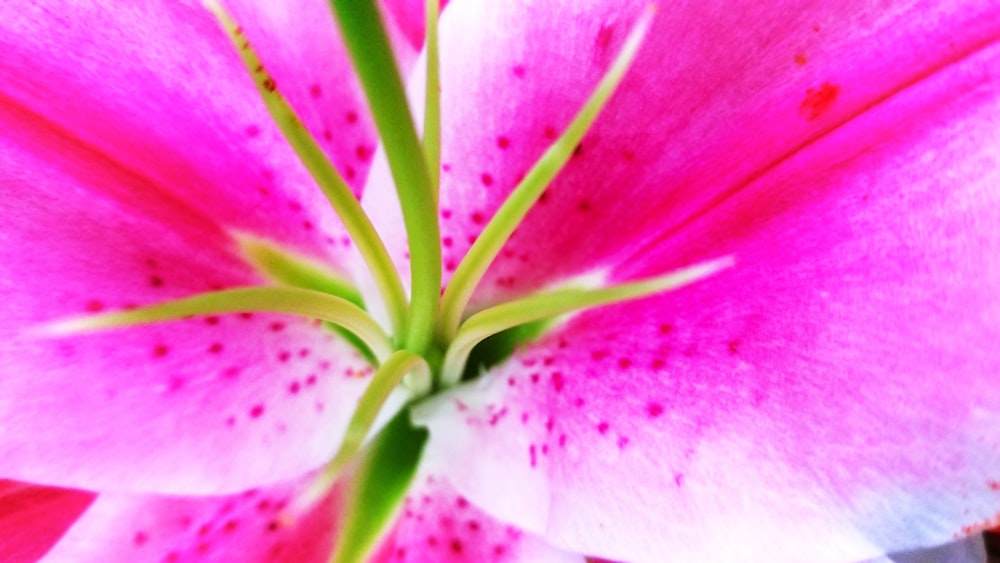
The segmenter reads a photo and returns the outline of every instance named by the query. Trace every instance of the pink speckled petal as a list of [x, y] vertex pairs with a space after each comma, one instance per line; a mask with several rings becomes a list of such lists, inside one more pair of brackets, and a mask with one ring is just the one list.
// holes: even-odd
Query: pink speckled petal
[[[342, 263], [346, 246], [343, 228], [272, 121], [239, 58], [213, 18], [197, 1], [115, 2], [5, 2], [0, 8], [0, 93], [2, 106], [18, 105], [52, 123], [111, 160], [145, 178], [198, 211], [228, 227], [254, 233], [316, 257]], [[293, 102], [343, 175], [358, 190], [366, 175], [376, 139], [364, 102], [351, 76], [325, 1], [249, 2], [237, 10], [284, 94]]]
[[303, 483], [298, 481], [265, 487], [229, 496], [207, 497], [167, 497], [113, 494], [103, 494], [44, 559], [45, 563], [129, 562], [142, 563], [232, 562], [263, 563], [326, 563], [329, 559], [337, 527], [337, 508], [343, 494], [337, 487], [321, 502], [294, 522], [286, 522], [278, 516]]
[[55, 489], [0, 479], [0, 560], [9, 563], [34, 563], [55, 544], [65, 532], [93, 501], [94, 496], [89, 493], [65, 489]]
[[258, 314], [201, 318], [64, 338], [46, 338], [34, 331], [39, 324], [59, 318], [153, 303], [214, 289], [259, 284], [263, 280], [238, 256], [236, 243], [216, 224], [146, 177], [129, 172], [64, 131], [15, 105], [0, 105], [0, 241], [0, 468], [0, 476], [21, 480], [106, 491], [123, 490], [196, 494], [238, 490], [298, 475], [323, 463], [333, 453], [370, 370], [358, 353], [327, 330], [310, 320]]
[[584, 563], [584, 556], [568, 553], [552, 547], [539, 538], [493, 518], [468, 502], [441, 476], [421, 476], [405, 500], [402, 512], [394, 528], [376, 554], [375, 561], [406, 563], [491, 562], [497, 563], [520, 562], [545, 563]]
[[[573, 159], [513, 237], [483, 281], [475, 299], [480, 306], [624, 259], [649, 239], [679, 229], [809, 143], [897, 91], [980, 48], [1000, 36], [1000, 9], [990, 0], [951, 2], [828, 2], [805, 0], [765, 2], [675, 2], [662, 6], [638, 60]], [[580, 106], [610, 63], [646, 0], [603, 2], [548, 2], [471, 0], [450, 5], [442, 17], [442, 241], [446, 280], [506, 195]], [[382, 165], [375, 165], [364, 198], [401, 265], [405, 266], [405, 243], [389, 178]]]
[[670, 294], [582, 314], [474, 384], [429, 404], [420, 416], [431, 424], [430, 456], [440, 458], [457, 490], [495, 516], [517, 524], [559, 546], [616, 559], [659, 562], [665, 552], [680, 561], [850, 561], [947, 542], [998, 524], [1000, 515], [1000, 227], [1000, 45], [991, 45], [921, 79], [771, 167], [728, 199], [613, 268], [612, 277], [629, 280], [709, 257], [732, 254], [738, 265], [712, 278]]

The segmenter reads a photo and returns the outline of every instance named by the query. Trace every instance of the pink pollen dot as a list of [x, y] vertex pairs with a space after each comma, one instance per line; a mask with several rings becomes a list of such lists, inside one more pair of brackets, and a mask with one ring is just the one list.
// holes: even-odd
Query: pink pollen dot
[[144, 544], [148, 541], [148, 535], [142, 531], [137, 531], [134, 536], [133, 541], [136, 546], [140, 546]]
[[291, 353], [287, 351], [283, 351], [279, 353], [278, 357], [279, 361], [284, 362], [288, 362], [291, 356]]
[[293, 394], [297, 394], [300, 390], [300, 385], [297, 381], [291, 383], [288, 388], [290, 393]]
[[257, 137], [260, 133], [260, 128], [256, 125], [250, 125], [245, 129], [245, 133], [250, 137]]
[[249, 414], [251, 418], [259, 418], [263, 414], [264, 410], [264, 405], [259, 404], [252, 407]]
[[598, 424], [597, 429], [602, 435], [607, 433], [607, 432], [609, 428], [609, 424], [606, 422], [602, 422]]
[[655, 418], [659, 416], [663, 413], [664, 410], [661, 404], [655, 403], [650, 403], [647, 407], [647, 412], [650, 418]]

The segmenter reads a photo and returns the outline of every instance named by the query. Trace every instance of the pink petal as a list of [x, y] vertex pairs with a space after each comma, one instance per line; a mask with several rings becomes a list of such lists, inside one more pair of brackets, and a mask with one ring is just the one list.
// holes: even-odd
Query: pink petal
[[738, 266], [701, 283], [651, 299], [583, 314], [475, 384], [441, 399], [421, 415], [432, 427], [429, 455], [440, 459], [456, 489], [497, 517], [511, 521], [563, 548], [625, 560], [660, 560], [665, 552], [679, 560], [849, 561], [946, 542], [1000, 524], [1000, 352], [1000, 72], [1000, 48], [994, 44], [938, 70], [801, 149], [741, 187], [736, 194], [614, 267], [615, 279], [642, 277], [715, 256], [733, 254]]
[[[823, 2], [784, 0], [764, 3], [700, 2], [664, 5], [632, 71], [567, 168], [514, 236], [479, 288], [478, 302], [497, 301], [603, 265], [620, 262], [646, 240], [681, 226], [801, 148], [900, 89], [980, 48], [1000, 34], [1000, 9], [990, 0], [926, 3]], [[532, 2], [491, 2], [483, 0], [458, 3], [448, 8], [442, 20], [442, 111], [443, 117], [442, 242], [446, 280], [502, 200], [581, 105], [618, 50], [637, 14], [649, 2], [550, 2], [542, 9]], [[405, 249], [387, 174], [374, 173], [364, 198], [382, 231], [393, 236], [395, 253], [403, 264]]]
[[[116, 2], [56, 2], [44, 4], [16, 2], [0, 6], [0, 77], [4, 106], [18, 105], [61, 128], [101, 154], [153, 182], [200, 213], [210, 216], [228, 227], [257, 234], [319, 257], [334, 257], [343, 252], [343, 228], [271, 120], [237, 54], [212, 17], [198, 2], [165, 1], [123, 6]], [[365, 177], [376, 137], [358, 90], [350, 76], [324, 1], [303, 2], [285, 14], [276, 3], [254, 3], [255, 8], [239, 11], [282, 91], [294, 102], [344, 175], [358, 188]]]
[[342, 494], [338, 488], [308, 513], [288, 524], [278, 517], [302, 482], [270, 486], [235, 495], [215, 497], [168, 497], [103, 494], [46, 557], [45, 562], [106, 562], [110, 561], [183, 563], [188, 561], [321, 563], [329, 560], [337, 524], [337, 507]]
[[[419, 50], [423, 45], [425, 37], [425, 0], [394, 0], [390, 2], [383, 2], [383, 8], [393, 23], [412, 48]], [[444, 7], [448, 4], [448, 0], [440, 0], [440, 8], [443, 12]]]
[[29, 563], [37, 561], [62, 535], [65, 531], [93, 501], [93, 495], [85, 492], [36, 486], [12, 481], [0, 480], [0, 560], [9, 563]]
[[439, 476], [426, 476], [419, 479], [406, 499], [400, 516], [393, 530], [379, 550], [375, 560], [383, 562], [436, 563], [465, 561], [472, 562], [571, 562], [584, 563], [584, 557], [553, 548], [540, 539], [513, 526], [496, 520], [476, 507], [456, 492], [448, 482]]
[[39, 324], [61, 318], [152, 303], [213, 289], [260, 284], [262, 280], [241, 260], [227, 232], [146, 177], [136, 175], [17, 105], [0, 105], [0, 214], [4, 219], [0, 238], [0, 472], [2, 477], [102, 491], [117, 490], [186, 493], [233, 491], [296, 476], [325, 462], [333, 453], [370, 370], [357, 352], [312, 321], [268, 315], [210, 317], [60, 339], [40, 337], [35, 331]]

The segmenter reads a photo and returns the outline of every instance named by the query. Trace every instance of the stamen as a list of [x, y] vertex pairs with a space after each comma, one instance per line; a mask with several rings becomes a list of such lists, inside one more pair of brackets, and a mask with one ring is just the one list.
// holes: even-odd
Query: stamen
[[248, 235], [232, 233], [242, 249], [243, 254], [254, 267], [276, 282], [285, 285], [319, 291], [342, 298], [363, 308], [363, 299], [359, 291], [346, 280], [336, 275], [322, 264], [292, 253], [287, 250], [276, 246], [264, 240]]
[[734, 262], [733, 257], [725, 257], [679, 270], [666, 275], [635, 282], [594, 289], [563, 289], [540, 293], [518, 300], [491, 307], [473, 315], [463, 323], [446, 354], [441, 376], [441, 385], [452, 386], [459, 382], [469, 355], [475, 345], [490, 336], [518, 325], [589, 309], [649, 296], [684, 286], [706, 278], [732, 266]]
[[383, 405], [406, 374], [415, 369], [427, 372], [429, 378], [429, 368], [420, 356], [406, 350], [401, 350], [392, 354], [375, 372], [362, 395], [349, 423], [338, 451], [324, 469], [296, 501], [298, 511], [301, 506], [309, 506], [324, 495], [335, 482], [349, 462], [353, 460], [363, 444]]
[[379, 13], [372, 0], [331, 0], [341, 33], [369, 103], [387, 157], [401, 205], [408, 239], [411, 264], [411, 302], [405, 330], [405, 347], [419, 354], [425, 353], [432, 341], [440, 294], [441, 276], [441, 257], [436, 199], [427, 165], [416, 131], [397, 66]]
[[388, 338], [379, 325], [360, 308], [347, 300], [321, 292], [307, 289], [283, 287], [254, 287], [210, 292], [147, 307], [126, 311], [64, 319], [37, 327], [33, 332], [38, 336], [53, 337], [78, 334], [101, 330], [182, 319], [197, 315], [249, 312], [265, 312], [290, 314], [320, 319], [342, 327], [358, 337], [372, 352], [380, 363], [392, 354], [393, 348]]
[[439, 0], [425, 0], [425, 27], [426, 79], [424, 122], [422, 143], [433, 192], [437, 203], [440, 179], [440, 84], [439, 61], [438, 22], [440, 9]]
[[380, 294], [385, 303], [394, 332], [402, 330], [406, 313], [406, 296], [397, 272], [385, 247], [374, 227], [346, 183], [326, 157], [319, 145], [304, 126], [295, 112], [279, 92], [272, 78], [266, 73], [259, 58], [242, 34], [241, 28], [217, 0], [203, 0], [203, 5], [212, 12], [233, 43], [252, 77], [271, 116], [329, 201], [344, 225], [370, 270]]
[[505, 243], [547, 187], [570, 159], [574, 151], [628, 70], [650, 26], [655, 10], [655, 6], [649, 6], [640, 17], [613, 63], [585, 104], [558, 140], [552, 144], [500, 207], [458, 266], [442, 298], [441, 319], [438, 328], [440, 341], [449, 342], [454, 338], [464, 310], [476, 286]]

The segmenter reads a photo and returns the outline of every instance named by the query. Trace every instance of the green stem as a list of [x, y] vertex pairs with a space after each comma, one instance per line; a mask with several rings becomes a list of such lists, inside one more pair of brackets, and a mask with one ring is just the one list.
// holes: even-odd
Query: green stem
[[503, 203], [458, 266], [442, 298], [439, 340], [448, 343], [454, 338], [464, 310], [476, 286], [505, 243], [544, 191], [569, 160], [585, 134], [593, 123], [628, 70], [649, 28], [655, 10], [651, 5], [642, 15], [627, 38], [620, 52], [589, 98], [559, 139], [553, 143]]
[[342, 327], [358, 337], [368, 346], [378, 361], [383, 361], [394, 351], [388, 337], [377, 323], [360, 308], [347, 300], [314, 290], [288, 287], [255, 287], [210, 292], [138, 309], [66, 319], [46, 324], [35, 330], [41, 336], [60, 336], [130, 326], [176, 320], [198, 315], [222, 314], [248, 312], [265, 312], [289, 314], [320, 319]]
[[344, 225], [370, 270], [380, 294], [385, 303], [394, 332], [401, 330], [404, 323], [406, 307], [405, 293], [397, 272], [385, 247], [357, 199], [323, 152], [319, 145], [304, 126], [295, 112], [279, 92], [272, 78], [266, 73], [260, 60], [243, 35], [241, 29], [229, 13], [216, 0], [203, 0], [204, 5], [213, 13], [235, 46], [245, 66], [250, 73], [271, 116], [329, 201]]
[[425, 0], [425, 22], [426, 84], [423, 137], [422, 143], [433, 192], [437, 202], [440, 180], [440, 153], [441, 149], [440, 128], [440, 86], [438, 24], [439, 14], [439, 0]]
[[455, 385], [460, 379], [470, 352], [479, 342], [492, 335], [516, 326], [600, 306], [631, 300], [671, 290], [699, 281], [733, 265], [731, 256], [693, 266], [659, 277], [597, 289], [560, 289], [533, 295], [529, 297], [495, 306], [471, 316], [461, 327], [446, 354], [441, 374], [441, 383], [444, 387]]
[[339, 297], [363, 308], [363, 299], [359, 291], [347, 281], [329, 270], [325, 265], [296, 254], [262, 239], [235, 233], [234, 237], [239, 244], [244, 255], [251, 264], [273, 281], [285, 285], [315, 290]]
[[409, 244], [411, 271], [411, 301], [405, 329], [405, 347], [419, 354], [424, 353], [431, 343], [437, 314], [441, 282], [441, 262], [440, 239], [435, 197], [428, 169], [409, 108], [400, 76], [378, 11], [373, 0], [331, 0], [341, 33], [369, 103], [387, 157], [401, 205]]

